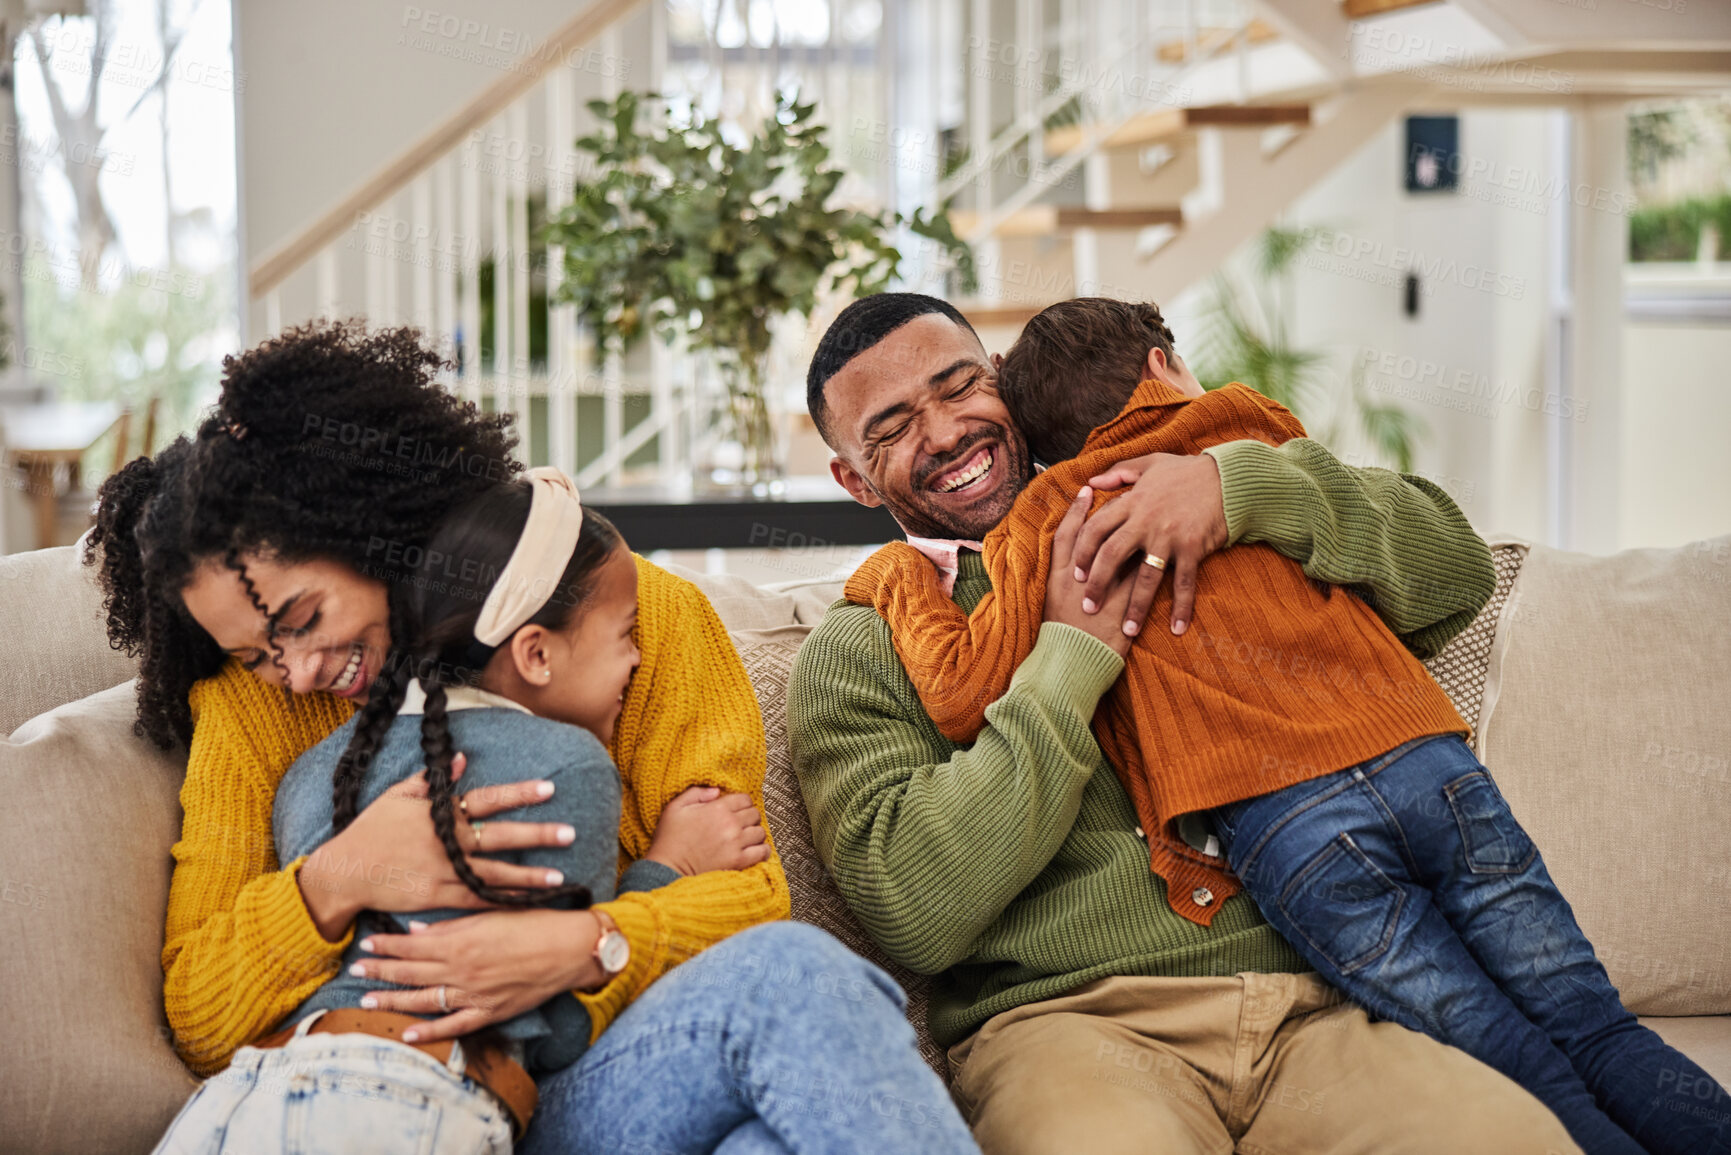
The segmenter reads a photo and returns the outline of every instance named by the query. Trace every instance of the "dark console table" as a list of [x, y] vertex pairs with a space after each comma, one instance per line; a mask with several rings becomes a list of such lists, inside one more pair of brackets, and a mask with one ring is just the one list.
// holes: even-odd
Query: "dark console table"
[[868, 508], [853, 501], [830, 477], [796, 477], [788, 479], [785, 496], [764, 499], [654, 486], [591, 488], [582, 492], [583, 503], [606, 515], [618, 528], [633, 550], [735, 548], [795, 549], [874, 544], [898, 539], [903, 536], [895, 520], [883, 508]]

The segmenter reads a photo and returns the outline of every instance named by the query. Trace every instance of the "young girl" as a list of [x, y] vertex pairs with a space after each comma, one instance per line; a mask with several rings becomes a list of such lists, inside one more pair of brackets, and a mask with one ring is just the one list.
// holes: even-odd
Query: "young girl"
[[[1298, 564], [1263, 546], [1236, 545], [1211, 556], [1201, 569], [1195, 626], [1183, 636], [1156, 629], [1139, 635], [1094, 727], [1140, 814], [1154, 867], [1176, 912], [1205, 925], [1241, 881], [1267, 918], [1326, 978], [1373, 1012], [1457, 1046], [1520, 1082], [1551, 1108], [1587, 1152], [1726, 1152], [1731, 1126], [1691, 1114], [1667, 1085], [1715, 1086], [1707, 1075], [1628, 1014], [1525, 833], [1461, 736], [1468, 732], [1442, 691], [1371, 608], [1338, 587], [1317, 587]], [[933, 720], [951, 741], [971, 741], [1036, 640], [1054, 529], [1088, 502], [1087, 481], [1130, 453], [1191, 453], [1246, 436], [1278, 444], [1305, 433], [1288, 411], [1239, 384], [1200, 396], [1154, 307], [1083, 298], [1050, 307], [1031, 321], [1002, 364], [997, 389], [1036, 456], [1050, 464], [982, 543], [993, 590], [967, 616], [943, 594], [932, 564], [906, 544], [885, 547], [849, 579], [848, 600], [874, 606], [891, 622], [895, 648]], [[1189, 844], [1178, 819], [1210, 812], [1222, 847]]]
[[[433, 823], [456, 875], [481, 899], [498, 905], [580, 909], [624, 891], [653, 889], [679, 873], [646, 858], [620, 876], [617, 852], [621, 794], [618, 772], [607, 754], [628, 685], [642, 658], [634, 643], [638, 582], [633, 558], [608, 520], [581, 507], [575, 485], [557, 469], [536, 469], [526, 479], [483, 494], [453, 516], [429, 543], [417, 572], [402, 585], [393, 635], [404, 639], [371, 687], [365, 708], [290, 766], [275, 795], [273, 834], [280, 852], [293, 859], [314, 853], [374, 801], [424, 768]], [[430, 1056], [468, 1077], [440, 1123], [488, 1135], [489, 1149], [508, 1150], [511, 1134], [521, 1135], [535, 1106], [534, 1078], [568, 1067], [588, 1048], [594, 1026], [585, 1008], [566, 993]], [[564, 847], [527, 849], [496, 856], [559, 876], [552, 888], [532, 893], [491, 886], [474, 873], [465, 849], [485, 849], [485, 822], [462, 823], [454, 794], [454, 751], [466, 752], [465, 787], [505, 788], [527, 761], [552, 788], [548, 800], [498, 815], [563, 824], [570, 839]], [[340, 971], [285, 1018], [283, 1028], [255, 1047], [285, 1050], [265, 1065], [292, 1069], [308, 1036], [340, 1030], [368, 1051], [394, 1051], [379, 1040], [414, 1041], [414, 1016], [376, 1009], [376, 990], [403, 988], [363, 974], [372, 939], [360, 938], [344, 954]], [[317, 1092], [300, 1106], [309, 1129], [332, 1133], [400, 1126], [390, 1109]], [[246, 1100], [218, 1094], [224, 1109], [244, 1118], [274, 1112], [286, 1084], [252, 1081]], [[629, 944], [613, 927], [598, 941], [595, 958], [610, 976], [629, 960]], [[173, 1151], [183, 1134], [205, 1132], [208, 1111], [187, 1111], [162, 1145]], [[447, 908], [419, 912], [414, 922], [425, 925], [471, 913]], [[394, 917], [366, 912], [380, 934], [407, 932]], [[743, 845], [762, 846], [767, 837], [752, 811]], [[718, 853], [697, 870], [734, 866], [728, 855]]]
[[[939, 1080], [920, 1060], [893, 981], [817, 929], [785, 922], [786, 886], [771, 842], [743, 845], [765, 766], [761, 716], [750, 681], [714, 610], [694, 586], [638, 558], [635, 630], [642, 665], [626, 685], [609, 747], [623, 802], [610, 847], [625, 874], [615, 899], [582, 909], [488, 905], [450, 858], [454, 838], [475, 878], [504, 892], [548, 891], [548, 867], [501, 860], [500, 852], [575, 846], [560, 822], [506, 820], [507, 811], [539, 817], [552, 785], [521, 743], [507, 751], [509, 785], [470, 789], [460, 777], [452, 825], [437, 831], [421, 774], [372, 799], [311, 855], [282, 858], [272, 836], [275, 795], [290, 764], [345, 723], [386, 677], [409, 571], [447, 517], [519, 473], [507, 416], [480, 414], [433, 380], [440, 361], [410, 332], [340, 324], [298, 328], [226, 361], [221, 402], [195, 433], [106, 481], [86, 561], [99, 565], [112, 641], [140, 658], [139, 730], [165, 746], [190, 744], [163, 955], [166, 1009], [177, 1049], [198, 1074], [227, 1073], [195, 1093], [174, 1130], [177, 1151], [475, 1151], [495, 1146], [509, 1108], [486, 1122], [469, 1109], [475, 1082], [511, 1093], [490, 1060], [512, 1054], [478, 1033], [550, 1003], [574, 1002], [589, 1019], [587, 1051], [544, 1077], [523, 1150], [872, 1151], [871, 1129], [886, 1126], [864, 1101], [816, 1099], [813, 1085], [854, 1088], [922, 1109], [899, 1140], [911, 1148], [973, 1150]], [[393, 1040], [327, 1021], [359, 1011], [298, 1016], [303, 1036], [282, 1047], [255, 1047], [348, 965], [393, 985], [372, 993], [380, 1009], [424, 1018]], [[409, 918], [452, 907], [478, 912], [405, 934], [370, 934], [372, 953], [350, 954], [358, 916], [369, 909]], [[547, 632], [548, 686], [589, 686], [563, 633]], [[695, 848], [726, 836], [730, 869], [702, 871]], [[308, 1112], [326, 1091], [348, 1089], [363, 1112]], [[510, 528], [507, 556], [528, 516], [528, 487], [519, 485], [520, 520]], [[552, 767], [590, 766], [566, 743]], [[330, 798], [330, 766], [312, 794]], [[834, 998], [837, 981], [859, 997]]]

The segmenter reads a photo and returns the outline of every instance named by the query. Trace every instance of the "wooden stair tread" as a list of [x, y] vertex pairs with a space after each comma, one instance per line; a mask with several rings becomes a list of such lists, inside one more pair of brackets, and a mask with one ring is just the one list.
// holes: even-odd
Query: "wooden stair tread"
[[[1276, 104], [1272, 105], [1222, 105], [1162, 109], [1132, 117], [1107, 136], [1102, 147], [1111, 148], [1139, 147], [1176, 136], [1187, 131], [1205, 127], [1258, 129], [1280, 125], [1307, 126], [1310, 122], [1310, 107], [1306, 104]], [[1045, 150], [1048, 156], [1060, 155], [1082, 145], [1088, 130], [1080, 124], [1049, 130], [1045, 137]]]
[[1441, 0], [1342, 0], [1342, 14], [1348, 19], [1359, 19], [1393, 11], [1441, 2]]
[[[1227, 43], [1236, 33], [1237, 29], [1226, 27], [1205, 27], [1197, 30], [1196, 48], [1202, 53], [1210, 53]], [[1245, 30], [1246, 39], [1252, 44], [1266, 43], [1280, 38], [1278, 30], [1260, 19], [1252, 19]], [[1181, 63], [1187, 59], [1187, 43], [1182, 39], [1165, 41], [1157, 46], [1156, 55], [1159, 60], [1169, 63]]]
[[1011, 325], [1021, 327], [1055, 301], [1034, 305], [967, 302], [955, 302], [956, 306], [975, 328]]
[[[1081, 228], [1116, 230], [1135, 230], [1160, 225], [1181, 225], [1183, 221], [1182, 209], [1177, 206], [1161, 206], [1096, 210], [1070, 206], [1031, 206], [1008, 215], [993, 232], [997, 236], [1044, 236]], [[980, 221], [979, 214], [968, 211], [953, 211], [950, 218], [959, 236], [973, 238]]]

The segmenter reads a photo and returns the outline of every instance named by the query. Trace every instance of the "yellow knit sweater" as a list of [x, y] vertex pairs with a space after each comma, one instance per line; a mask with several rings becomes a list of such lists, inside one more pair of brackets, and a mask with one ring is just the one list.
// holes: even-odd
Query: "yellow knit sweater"
[[[288, 695], [230, 661], [218, 675], [195, 684], [189, 697], [196, 725], [181, 800], [185, 814], [169, 901], [163, 960], [166, 1010], [180, 1055], [201, 1075], [221, 1070], [238, 1048], [264, 1035], [333, 973], [354, 931], [334, 943], [323, 940], [304, 905], [295, 876], [304, 858], [279, 867], [272, 839], [272, 810], [277, 783], [295, 759], [346, 721], [355, 706], [328, 694]], [[762, 721], [752, 685], [715, 611], [696, 587], [640, 558], [637, 640], [644, 660], [631, 681], [611, 749], [623, 781], [619, 868], [645, 855], [665, 803], [692, 785], [709, 784], [750, 794], [761, 810], [766, 753]], [[786, 880], [772, 841], [769, 861], [747, 870], [705, 873], [598, 905], [612, 916], [632, 944], [629, 966], [598, 992], [573, 992], [589, 1010], [596, 1036], [635, 998], [669, 968], [740, 929], [790, 914]]]

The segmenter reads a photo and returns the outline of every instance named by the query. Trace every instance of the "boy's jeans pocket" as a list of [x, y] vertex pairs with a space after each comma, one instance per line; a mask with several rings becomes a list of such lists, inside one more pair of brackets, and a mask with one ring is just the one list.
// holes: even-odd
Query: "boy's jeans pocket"
[[1528, 869], [1538, 856], [1537, 848], [1516, 820], [1487, 772], [1480, 769], [1449, 782], [1444, 789], [1459, 828], [1467, 865], [1473, 874], [1518, 874]]
[[1406, 892], [1377, 867], [1350, 836], [1343, 832], [1330, 841], [1297, 873], [1281, 894], [1278, 905], [1287, 922], [1305, 937], [1312, 949], [1331, 962], [1340, 974], [1350, 974], [1378, 961], [1393, 941], [1406, 900]]

